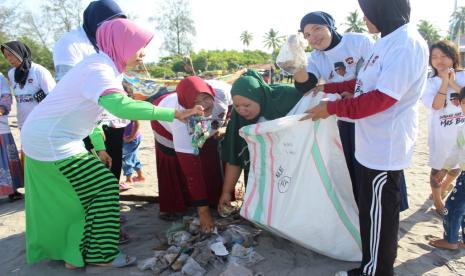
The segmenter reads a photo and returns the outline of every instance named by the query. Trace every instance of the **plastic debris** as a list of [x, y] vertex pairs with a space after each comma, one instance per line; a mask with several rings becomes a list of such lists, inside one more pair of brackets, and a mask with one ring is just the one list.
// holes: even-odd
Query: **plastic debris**
[[222, 242], [217, 242], [210, 245], [210, 249], [216, 254], [214, 255], [221, 256], [226, 256], [230, 253], [228, 251]]
[[261, 232], [261, 230], [257, 230], [247, 226], [243, 225], [230, 225], [221, 235], [223, 238], [226, 245], [240, 244], [245, 247], [249, 247], [255, 244], [254, 238]]
[[168, 244], [173, 245], [179, 246], [183, 246], [188, 243], [192, 236], [189, 232], [185, 231], [180, 231], [173, 233], [168, 239]]
[[206, 270], [199, 265], [193, 258], [188, 258], [186, 262], [182, 268], [182, 270], [181, 270], [183, 275], [194, 276], [201, 276], [205, 274], [206, 272]]
[[265, 258], [258, 253], [254, 251], [254, 249], [250, 247], [251, 248], [246, 248], [238, 244], [234, 244], [232, 248], [231, 253], [228, 259], [230, 262], [234, 262], [241, 265], [249, 267], [254, 265], [259, 262], [263, 261]]

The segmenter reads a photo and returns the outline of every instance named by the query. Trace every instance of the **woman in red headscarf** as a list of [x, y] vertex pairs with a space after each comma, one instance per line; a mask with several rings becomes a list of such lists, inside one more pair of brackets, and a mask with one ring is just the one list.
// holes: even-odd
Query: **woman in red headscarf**
[[[208, 232], [212, 230], [214, 225], [209, 206], [216, 206], [222, 189], [221, 167], [215, 139], [207, 139], [201, 148], [197, 149], [186, 124], [178, 119], [171, 123], [156, 121], [151, 122], [155, 137], [158, 181], [160, 201], [160, 214], [164, 219], [175, 214], [184, 212], [190, 205], [197, 208], [202, 230]], [[179, 109], [189, 109], [196, 105], [203, 106], [205, 116], [210, 116], [213, 110], [215, 93], [214, 89], [199, 77], [191, 76], [181, 81], [176, 88], [176, 92], [155, 100], [154, 104], [160, 107], [169, 107]]]

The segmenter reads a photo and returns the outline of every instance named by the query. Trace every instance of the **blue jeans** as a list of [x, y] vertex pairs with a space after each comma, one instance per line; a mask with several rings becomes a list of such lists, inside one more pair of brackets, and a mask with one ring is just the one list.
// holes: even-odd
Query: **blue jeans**
[[459, 231], [461, 226], [462, 232], [462, 241], [465, 240], [465, 180], [465, 172], [462, 172], [457, 179], [455, 187], [452, 192], [449, 196], [446, 202], [445, 207], [445, 214], [443, 219], [444, 235], [444, 239], [450, 243], [455, 244], [459, 242]]
[[133, 174], [135, 170], [139, 170], [143, 167], [139, 160], [137, 155], [139, 146], [141, 141], [141, 136], [139, 136], [127, 144], [125, 141], [123, 144], [123, 172], [124, 176], [129, 176]]

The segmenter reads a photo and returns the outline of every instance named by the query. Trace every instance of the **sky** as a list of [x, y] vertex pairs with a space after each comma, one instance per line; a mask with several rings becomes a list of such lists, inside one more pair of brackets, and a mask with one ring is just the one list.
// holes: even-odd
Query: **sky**
[[[357, 0], [294, 0], [290, 1], [266, 0], [190, 0], [192, 15], [197, 33], [194, 43], [194, 52], [203, 49], [211, 50], [220, 49], [233, 49], [240, 50], [245, 49], [240, 40], [240, 34], [246, 30], [254, 35], [249, 50], [259, 49], [269, 52], [263, 45], [263, 35], [272, 28], [278, 31], [280, 35], [289, 35], [295, 33], [299, 28], [300, 20], [306, 13], [319, 10], [327, 12], [333, 16], [340, 32], [344, 32], [346, 28], [344, 24], [349, 13], [357, 9], [361, 13]], [[132, 16], [136, 16], [135, 21], [142, 26], [155, 32], [155, 37], [146, 50], [147, 56], [145, 61], [155, 61], [161, 56], [166, 54], [161, 49], [162, 35], [155, 30], [155, 22], [151, 22], [147, 19], [162, 13], [159, 7], [164, 0], [116, 0], [121, 8]], [[421, 19], [429, 21], [440, 29], [442, 36], [447, 34], [450, 16], [453, 12], [455, 1], [459, 6], [465, 6], [465, 0], [410, 0], [412, 8], [411, 17], [411, 22], [415, 24]], [[30, 5], [21, 5], [22, 8], [28, 6], [33, 10], [40, 5], [41, 0], [22, 0]], [[91, 1], [83, 0], [85, 7]]]

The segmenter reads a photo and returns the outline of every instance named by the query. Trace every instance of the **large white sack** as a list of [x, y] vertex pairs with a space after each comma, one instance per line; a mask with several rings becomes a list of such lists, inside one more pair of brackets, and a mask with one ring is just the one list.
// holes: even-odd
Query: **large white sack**
[[[240, 135], [246, 139], [250, 155], [250, 170], [244, 202], [241, 211], [242, 216], [270, 231], [319, 253], [336, 259], [348, 261], [361, 261], [362, 256], [359, 229], [358, 211], [354, 198], [349, 174], [344, 157], [335, 118], [333, 116], [327, 119], [314, 122], [310, 120], [298, 121], [303, 115], [294, 115], [241, 128]], [[299, 114], [318, 102], [323, 96], [322, 92], [318, 97], [307, 96], [303, 98], [290, 113]]]

